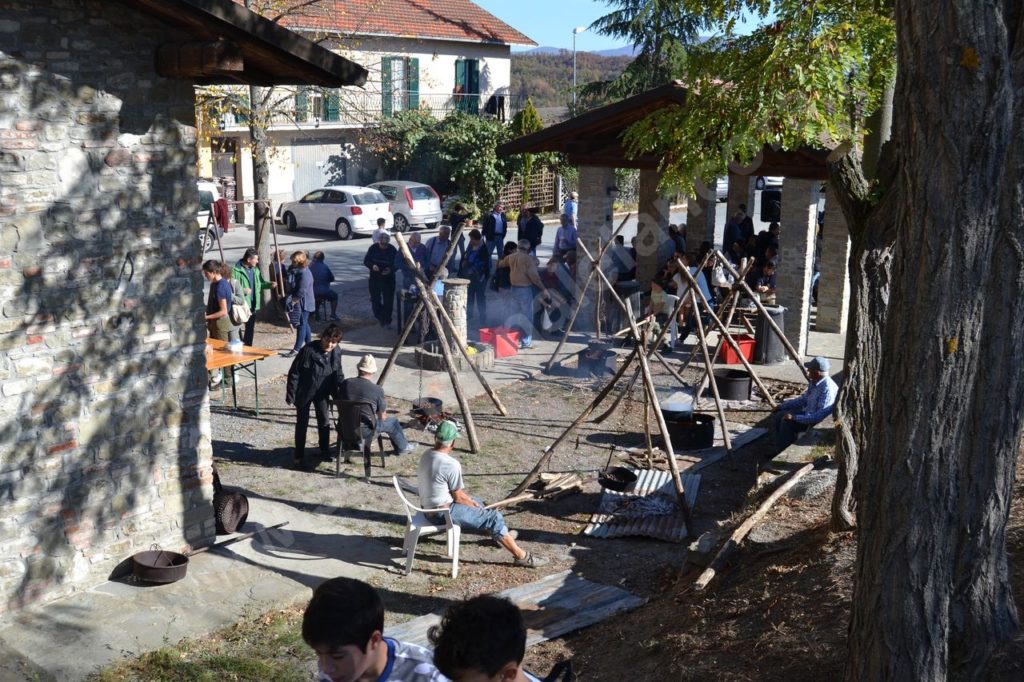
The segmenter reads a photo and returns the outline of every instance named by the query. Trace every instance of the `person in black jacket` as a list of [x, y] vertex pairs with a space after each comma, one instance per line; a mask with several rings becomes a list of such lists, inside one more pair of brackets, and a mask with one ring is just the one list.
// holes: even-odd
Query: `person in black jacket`
[[331, 324], [326, 327], [318, 340], [307, 343], [298, 353], [292, 363], [287, 376], [286, 403], [296, 407], [297, 413], [293, 466], [309, 471], [313, 468], [305, 459], [305, 445], [309, 419], [309, 406], [313, 405], [316, 417], [321, 458], [330, 459], [330, 424], [328, 416], [328, 399], [336, 395], [344, 377], [340, 344], [343, 333], [338, 325]]
[[482, 219], [482, 234], [486, 242], [488, 253], [498, 253], [508, 235], [508, 219], [504, 211], [504, 205], [499, 201], [495, 203], [492, 211], [484, 215]]
[[531, 246], [530, 253], [536, 256], [536, 248], [542, 242], [544, 225], [538, 214], [540, 209], [536, 206], [528, 208], [529, 217], [523, 228], [519, 230], [518, 239], [529, 239]]
[[397, 249], [390, 244], [390, 236], [382, 233], [378, 242], [370, 246], [366, 253], [363, 263], [369, 270], [369, 289], [372, 307], [374, 316], [382, 326], [386, 327], [391, 324], [396, 280], [395, 273], [395, 262], [398, 255]]

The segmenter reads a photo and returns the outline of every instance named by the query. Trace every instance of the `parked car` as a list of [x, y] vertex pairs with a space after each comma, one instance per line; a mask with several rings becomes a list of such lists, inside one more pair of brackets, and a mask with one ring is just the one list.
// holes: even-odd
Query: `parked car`
[[391, 230], [394, 221], [388, 202], [382, 193], [374, 188], [342, 185], [326, 187], [309, 192], [298, 201], [286, 202], [279, 206], [277, 214], [290, 232], [300, 228], [334, 229], [339, 239], [347, 240], [357, 233], [370, 234], [376, 229], [377, 218], [385, 218], [385, 228]]
[[755, 188], [759, 190], [768, 189], [779, 189], [783, 186], [784, 176], [758, 176], [755, 182]]
[[432, 187], [422, 183], [400, 180], [373, 183], [368, 186], [379, 191], [388, 199], [390, 210], [394, 217], [394, 229], [399, 232], [407, 232], [411, 226], [423, 226], [433, 229], [442, 221], [442, 210], [440, 197]]
[[716, 198], [718, 202], [724, 202], [728, 200], [728, 189], [729, 185], [728, 176], [718, 177], [716, 183]]
[[223, 231], [211, 218], [214, 203], [221, 198], [218, 185], [212, 180], [201, 179], [196, 181], [199, 198], [199, 208], [197, 219], [199, 228], [198, 237], [201, 247], [202, 253], [209, 251], [217, 241], [218, 236], [223, 237]]

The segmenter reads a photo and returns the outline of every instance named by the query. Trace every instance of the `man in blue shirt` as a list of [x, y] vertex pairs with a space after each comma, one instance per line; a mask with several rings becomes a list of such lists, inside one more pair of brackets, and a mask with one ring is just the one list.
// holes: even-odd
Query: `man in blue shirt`
[[838, 386], [829, 376], [830, 363], [826, 358], [819, 356], [804, 364], [809, 374], [809, 387], [801, 396], [780, 403], [773, 412], [772, 419], [773, 434], [777, 448], [775, 457], [792, 444], [799, 433], [813, 426], [831, 414], [838, 392]]

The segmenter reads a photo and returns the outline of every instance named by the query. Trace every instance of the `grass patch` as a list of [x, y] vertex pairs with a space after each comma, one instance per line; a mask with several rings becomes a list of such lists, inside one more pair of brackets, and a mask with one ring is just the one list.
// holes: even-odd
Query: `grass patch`
[[246, 614], [234, 625], [201, 638], [187, 639], [174, 646], [168, 646], [133, 659], [118, 661], [89, 678], [93, 682], [151, 681], [156, 682], [199, 682], [233, 680], [273, 680], [277, 682], [307, 682], [310, 678], [309, 666], [314, 657], [301, 638], [301, 622], [304, 605], [296, 605], [262, 614]]

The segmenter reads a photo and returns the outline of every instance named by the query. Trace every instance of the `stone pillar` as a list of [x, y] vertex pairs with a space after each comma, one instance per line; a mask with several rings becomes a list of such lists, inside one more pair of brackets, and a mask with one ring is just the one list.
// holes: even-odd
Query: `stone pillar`
[[815, 325], [817, 331], [845, 334], [850, 297], [849, 258], [851, 248], [849, 232], [845, 217], [834, 194], [834, 190], [829, 186], [826, 190], [826, 199], [822, 232], [822, 239], [818, 262], [820, 274], [818, 285], [817, 310]]
[[[698, 192], [696, 197], [690, 197], [687, 202], [687, 245], [691, 253], [697, 253], [701, 242], [706, 240], [711, 242], [713, 246], [717, 246], [716, 233], [716, 213], [717, 203], [714, 188], [707, 192]], [[710, 194], [710, 198], [702, 195]]]
[[658, 186], [662, 174], [655, 170], [641, 169], [639, 179], [639, 193], [637, 247], [637, 278], [646, 287], [654, 277], [662, 264], [658, 256], [659, 252], [664, 250], [664, 242], [671, 242], [668, 232], [669, 216], [669, 200], [659, 195]]
[[754, 217], [755, 188], [756, 176], [743, 175], [730, 171], [728, 175], [728, 191], [726, 221], [739, 210], [741, 203], [747, 207], [747, 215]]
[[821, 181], [786, 178], [781, 210], [780, 250], [778, 255], [779, 265], [777, 272], [777, 302], [786, 308], [785, 321], [786, 335], [799, 353], [806, 354], [810, 308], [810, 291], [816, 230], [817, 205]]
[[464, 344], [468, 341], [467, 326], [467, 308], [469, 279], [449, 278], [444, 280], [443, 306], [453, 321], [456, 334]]
[[[614, 168], [582, 166], [579, 169], [579, 191], [578, 240], [583, 242], [594, 257], [597, 257], [598, 239], [607, 240], [612, 233], [613, 207], [613, 199], [608, 196], [608, 188], [615, 186]], [[594, 282], [588, 292], [576, 292], [586, 298], [574, 327], [579, 330], [593, 330], [596, 318], [594, 305], [597, 286]], [[577, 288], [582, 287], [591, 271], [590, 263], [580, 250], [577, 268]]]

